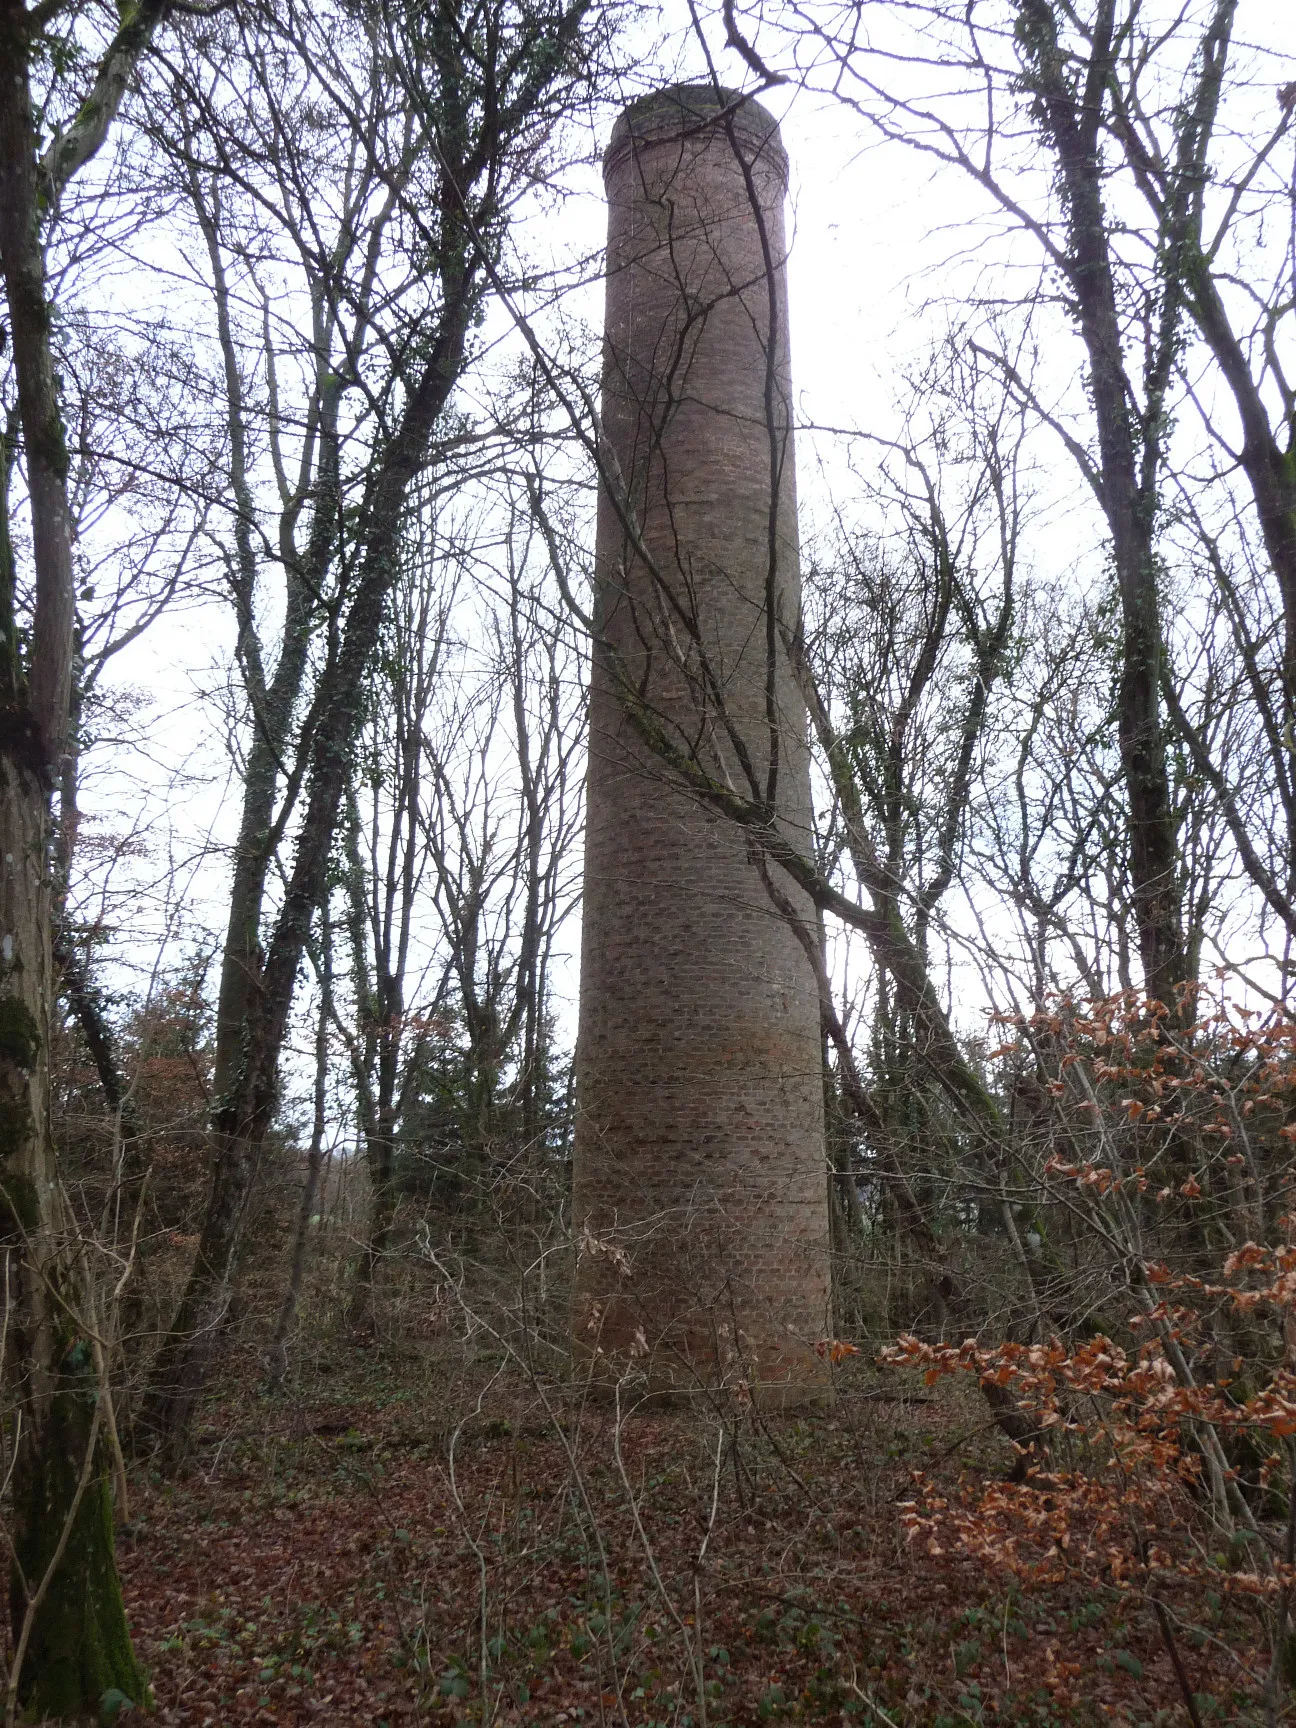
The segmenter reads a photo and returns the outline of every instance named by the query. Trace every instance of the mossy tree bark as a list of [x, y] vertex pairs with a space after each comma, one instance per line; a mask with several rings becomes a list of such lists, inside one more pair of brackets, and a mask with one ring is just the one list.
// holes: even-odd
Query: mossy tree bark
[[10, 710], [0, 745], [0, 834], [3, 838], [3, 870], [0, 874], [0, 1240], [8, 1297], [10, 1394], [14, 1409], [14, 1556], [10, 1585], [14, 1646], [20, 1658], [10, 1692], [34, 1717], [78, 1718], [115, 1688], [132, 1700], [143, 1700], [147, 1686], [133, 1655], [115, 1563], [108, 1459], [101, 1445], [92, 1347], [80, 1323], [84, 1252], [63, 1197], [51, 1130], [46, 1056], [52, 988], [48, 799], [44, 777], [14, 749], [14, 717]]
[[[1119, 743], [1126, 788], [1130, 875], [1145, 987], [1149, 995], [1171, 1002], [1191, 971], [1184, 937], [1178, 863], [1178, 831], [1160, 708], [1163, 646], [1157, 579], [1156, 529], [1168, 422], [1165, 405], [1176, 356], [1181, 351], [1185, 310], [1184, 246], [1193, 169], [1210, 138], [1219, 85], [1213, 60], [1201, 94], [1196, 128], [1186, 145], [1182, 193], [1162, 215], [1159, 292], [1148, 309], [1151, 334], [1144, 357], [1142, 410], [1129, 361], [1112, 253], [1112, 224], [1105, 202], [1102, 124], [1120, 48], [1115, 27], [1115, 0], [1098, 0], [1087, 63], [1076, 70], [1062, 41], [1066, 10], [1054, 0], [1019, 0], [1014, 33], [1034, 120], [1055, 164], [1064, 220], [1062, 241], [1049, 254], [1067, 284], [1084, 347], [1099, 453], [1087, 474], [1109, 525], [1122, 628], [1117, 710]], [[1231, 14], [1227, 4], [1219, 55], [1222, 64]]]
[[114, 1691], [141, 1702], [147, 1689], [131, 1647], [113, 1553], [113, 1522], [106, 1456], [99, 1445], [101, 1392], [86, 1320], [85, 1255], [60, 1183], [51, 1124], [47, 1057], [54, 990], [52, 797], [67, 744], [75, 615], [66, 450], [56, 383], [44, 256], [45, 232], [67, 180], [97, 152], [119, 107], [130, 73], [166, 9], [152, 0], [125, 6], [79, 110], [41, 156], [29, 71], [48, 51], [41, 35], [54, 10], [0, 2], [0, 251], [18, 397], [22, 460], [30, 513], [35, 600], [28, 630], [19, 631], [17, 569], [10, 537], [0, 538], [0, 1246], [6, 1302], [5, 1394], [12, 1415], [14, 1523], [10, 1595], [15, 1655], [5, 1703], [8, 1718], [19, 1704], [34, 1718], [82, 1718]]

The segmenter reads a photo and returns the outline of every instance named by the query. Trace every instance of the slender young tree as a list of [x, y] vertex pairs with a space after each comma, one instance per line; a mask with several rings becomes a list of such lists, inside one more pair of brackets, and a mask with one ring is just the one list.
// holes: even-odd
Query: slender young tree
[[[527, 1158], [543, 1135], [543, 1097], [549, 1059], [548, 970], [556, 933], [574, 901], [572, 876], [581, 805], [570, 770], [585, 734], [578, 656], [565, 620], [548, 615], [524, 515], [489, 487], [490, 505], [453, 536], [448, 520], [425, 540], [411, 538], [391, 610], [347, 806], [344, 924], [351, 949], [355, 1022], [338, 1017], [351, 1056], [358, 1120], [369, 1171], [371, 1212], [350, 1312], [353, 1325], [368, 1330], [375, 1322], [380, 1270], [393, 1242], [400, 1151], [430, 1169], [433, 1188], [453, 1187], [473, 1207], [506, 1162], [530, 1174]], [[420, 1137], [420, 1092], [434, 1075], [437, 1036], [452, 1045], [455, 1107], [440, 1125], [451, 1144], [432, 1144]], [[478, 559], [487, 563], [485, 596], [468, 573]]]
[[[402, 523], [413, 482], [454, 448], [456, 429], [445, 420], [502, 247], [511, 208], [585, 79], [589, 0], [497, 0], [483, 8], [442, 0], [433, 7], [303, 9], [290, 4], [261, 14], [253, 53], [223, 36], [207, 45], [204, 68], [178, 68], [185, 98], [203, 115], [215, 92], [239, 111], [239, 128], [202, 124], [216, 156], [195, 165], [199, 179], [230, 173], [243, 184], [258, 219], [289, 238], [337, 334], [313, 339], [308, 356], [325, 394], [354, 393], [347, 456], [328, 485], [301, 487], [295, 512], [310, 512], [329, 583], [301, 574], [303, 623], [318, 651], [309, 693], [295, 677], [282, 713], [253, 707], [254, 722], [276, 747], [267, 753], [268, 798], [245, 816], [237, 863], [250, 856], [250, 891], [232, 912], [222, 993], [219, 1093], [213, 1114], [213, 1187], [193, 1270], [155, 1365], [144, 1418], [174, 1457], [183, 1448], [231, 1291], [261, 1147], [276, 1106], [278, 1063], [309, 929], [320, 903], [381, 626], [399, 570]], [[235, 492], [235, 528], [253, 542], [257, 532], [250, 480], [244, 497]], [[281, 847], [288, 853], [278, 905], [267, 905], [265, 883]], [[366, 280], [386, 319], [359, 321], [353, 313]], [[331, 192], [315, 180], [317, 144], [327, 134]], [[326, 239], [317, 225], [334, 200], [345, 213]], [[246, 591], [244, 551], [237, 546], [233, 581]], [[267, 373], [270, 427], [283, 423]], [[281, 553], [290, 572], [301, 554], [290, 544]], [[234, 418], [246, 435], [246, 405]], [[251, 624], [250, 595], [239, 604]]]
[[311, 1130], [295, 1227], [289, 1273], [268, 1353], [267, 1386], [271, 1392], [281, 1392], [288, 1374], [289, 1345], [296, 1324], [307, 1265], [312, 1221], [315, 1217], [327, 1159], [324, 1143], [327, 1124], [329, 1061], [329, 1032], [334, 1013], [333, 968], [333, 930], [327, 899], [320, 915], [318, 955], [312, 954], [319, 992], [315, 1026]]

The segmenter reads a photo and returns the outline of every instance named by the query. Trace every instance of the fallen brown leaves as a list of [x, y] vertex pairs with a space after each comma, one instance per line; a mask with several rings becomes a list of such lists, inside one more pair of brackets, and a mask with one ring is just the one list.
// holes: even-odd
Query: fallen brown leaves
[[[631, 1414], [620, 1437], [624, 1476], [615, 1465], [610, 1410], [558, 1405], [576, 1468], [535, 1395], [500, 1384], [455, 1434], [438, 1405], [303, 1403], [290, 1408], [241, 1399], [218, 1412], [192, 1472], [177, 1484], [140, 1483], [135, 1532], [120, 1548], [130, 1616], [167, 1725], [486, 1722], [728, 1728], [774, 1721], [917, 1725], [1182, 1722], [1175, 1680], [1149, 1608], [1068, 1576], [1024, 1590], [1008, 1569], [908, 1542], [902, 1503], [914, 1499], [914, 1470], [952, 1497], [969, 1472], [990, 1482], [1003, 1472], [1007, 1448], [984, 1433], [984, 1413], [959, 1385], [942, 1385], [938, 1402], [906, 1402], [906, 1376], [879, 1389], [868, 1370], [849, 1364], [837, 1410], [813, 1419], [734, 1417], [727, 1436], [710, 1413]], [[1248, 1721], [1237, 1655], [1251, 1634], [1233, 1605], [1196, 1603], [1204, 1634], [1183, 1643], [1206, 1719]], [[718, 1512], [701, 1571], [697, 1565], [720, 1457]]]

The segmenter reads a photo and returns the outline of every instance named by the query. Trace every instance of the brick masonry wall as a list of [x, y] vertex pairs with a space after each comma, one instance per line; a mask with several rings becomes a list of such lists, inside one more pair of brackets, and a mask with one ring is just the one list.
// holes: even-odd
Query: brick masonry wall
[[[636, 1355], [658, 1391], [741, 1378], [768, 1405], [824, 1395], [824, 1369], [812, 1346], [826, 1334], [829, 1284], [821, 1045], [815, 977], [796, 934], [771, 901], [738, 828], [687, 798], [627, 728], [606, 662], [596, 655], [592, 688], [573, 1209], [575, 1229], [591, 1235], [577, 1267], [573, 1322], [577, 1351], [608, 1370]], [[799, 573], [784, 270], [786, 161], [774, 122], [758, 104], [722, 105], [709, 88], [676, 87], [634, 103], [618, 121], [605, 160], [609, 221], [603, 427], [622, 473], [622, 504], [605, 488], [598, 507], [597, 600], [604, 633], [676, 745], [757, 797], [767, 793], [774, 760], [774, 806], [786, 832], [808, 847], [810, 803], [806, 715], [780, 646], [770, 655], [770, 604], [789, 623], [799, 615]], [[810, 930], [815, 916], [807, 900], [781, 882]]]

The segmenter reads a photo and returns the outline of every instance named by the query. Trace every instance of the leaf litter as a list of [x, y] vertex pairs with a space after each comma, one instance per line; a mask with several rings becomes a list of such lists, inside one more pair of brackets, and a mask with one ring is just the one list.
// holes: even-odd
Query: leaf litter
[[[937, 1399], [851, 1364], [831, 1413], [773, 1417], [746, 1411], [633, 1411], [624, 1417], [617, 1465], [613, 1410], [552, 1389], [483, 1388], [471, 1419], [448, 1426], [444, 1400], [317, 1397], [279, 1404], [245, 1393], [212, 1409], [195, 1463], [180, 1480], [140, 1479], [119, 1554], [130, 1619], [163, 1724], [199, 1728], [249, 1724], [616, 1724], [623, 1728], [736, 1728], [782, 1721], [953, 1728], [969, 1723], [1166, 1725], [1187, 1720], [1150, 1605], [1070, 1579], [1026, 1592], [1005, 1568], [910, 1541], [904, 1518], [914, 1482], [996, 1480], [1013, 1460], [977, 1401], [943, 1386]], [[1258, 1633], [1243, 1621], [1217, 1625], [1183, 1646], [1202, 1722], [1258, 1723], [1252, 1675], [1263, 1661]]]

